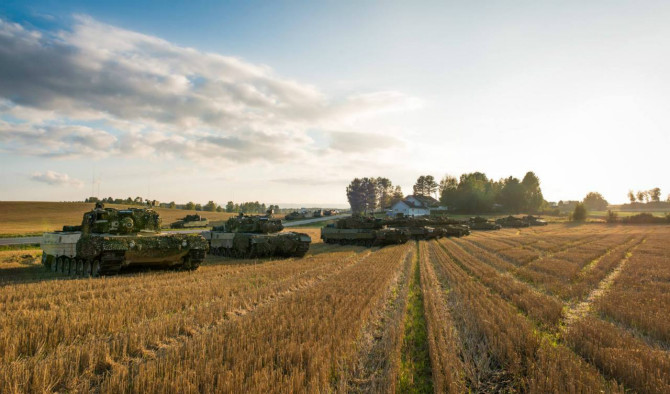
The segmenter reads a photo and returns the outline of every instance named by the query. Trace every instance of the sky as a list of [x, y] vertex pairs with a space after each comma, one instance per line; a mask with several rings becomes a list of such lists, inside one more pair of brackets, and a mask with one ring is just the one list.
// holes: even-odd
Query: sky
[[266, 203], [340, 206], [346, 204], [345, 188], [353, 177], [385, 176], [409, 194], [416, 177], [429, 174], [437, 178], [480, 170], [494, 179], [536, 172], [547, 201], [582, 199], [590, 191], [600, 192], [611, 203], [625, 202], [627, 192], [661, 187], [664, 200], [670, 191], [668, 168], [670, 88], [670, 2], [569, 1], [464, 2], [346, 1], [304, 2], [34, 1], [5, 1], [0, 8], [0, 200], [75, 201], [91, 196], [121, 198], [138, 196], [165, 201], [261, 201]]

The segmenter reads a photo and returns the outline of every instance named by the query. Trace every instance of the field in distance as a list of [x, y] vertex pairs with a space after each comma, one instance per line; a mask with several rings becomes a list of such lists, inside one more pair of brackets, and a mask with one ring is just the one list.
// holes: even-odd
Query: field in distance
[[415, 242], [380, 249], [324, 244], [318, 238], [318, 228], [298, 229], [312, 235], [313, 244], [305, 258], [245, 260], [209, 256], [196, 272], [153, 271], [99, 278], [68, 278], [40, 267], [38, 251], [0, 251], [0, 392], [86, 391], [107, 392], [321, 392], [333, 391], [414, 392], [670, 392], [670, 226], [556, 225], [475, 233], [467, 237]]
[[[27, 234], [40, 235], [44, 232], [62, 229], [63, 225], [80, 225], [84, 213], [94, 208], [94, 203], [68, 202], [0, 202], [0, 236], [19, 236]], [[167, 226], [178, 219], [190, 214], [198, 213], [212, 221], [223, 221], [235, 214], [220, 212], [198, 212], [178, 209], [160, 208], [155, 208], [162, 218], [163, 226]], [[147, 206], [119, 204], [105, 204], [105, 207], [121, 209], [131, 207], [142, 208]]]

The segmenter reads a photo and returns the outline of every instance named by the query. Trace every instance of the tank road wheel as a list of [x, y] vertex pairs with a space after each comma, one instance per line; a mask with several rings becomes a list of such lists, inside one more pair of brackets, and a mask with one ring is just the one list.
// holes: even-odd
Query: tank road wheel
[[84, 260], [83, 263], [83, 270], [82, 274], [84, 277], [88, 277], [91, 276], [91, 261], [89, 260]]
[[51, 261], [51, 267], [50, 267], [52, 272], [57, 272], [58, 269], [57, 264], [57, 260], [56, 258], [52, 258]]
[[47, 254], [44, 252], [43, 252], [41, 261], [42, 265], [47, 266], [47, 260], [48, 262]]
[[84, 263], [82, 259], [76, 259], [76, 275], [81, 277], [82, 276], [83, 276]]
[[100, 275], [101, 264], [99, 259], [97, 259], [93, 261], [91, 267], [91, 276], [94, 277], [99, 277]]
[[64, 271], [64, 259], [62, 256], [58, 256], [56, 260], [56, 270], [57, 272], [62, 274]]

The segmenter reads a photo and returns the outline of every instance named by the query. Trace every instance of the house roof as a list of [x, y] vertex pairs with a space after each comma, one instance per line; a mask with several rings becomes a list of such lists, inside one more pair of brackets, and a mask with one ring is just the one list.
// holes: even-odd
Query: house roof
[[[439, 206], [439, 201], [434, 198], [429, 196], [419, 195], [409, 195], [402, 201], [406, 204], [411, 207], [420, 208], [426, 208], [435, 207]], [[411, 197], [414, 200], [410, 200]]]

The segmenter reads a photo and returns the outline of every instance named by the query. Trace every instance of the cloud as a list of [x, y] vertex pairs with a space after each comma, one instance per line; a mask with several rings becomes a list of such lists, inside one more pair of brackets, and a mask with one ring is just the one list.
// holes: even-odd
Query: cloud
[[83, 187], [84, 182], [78, 179], [70, 178], [68, 174], [48, 170], [44, 173], [37, 172], [32, 174], [30, 177], [31, 180], [48, 184], [54, 186], [70, 186], [74, 187], [79, 188]]
[[329, 148], [341, 152], [360, 153], [377, 150], [383, 150], [392, 148], [402, 146], [403, 142], [397, 138], [392, 136], [379, 134], [359, 132], [341, 132], [329, 132], [330, 142]]
[[331, 178], [327, 177], [321, 178], [309, 178], [291, 177], [289, 178], [284, 178], [272, 179], [271, 182], [291, 185], [310, 186], [318, 186], [333, 185], [346, 184], [351, 180], [347, 178]]
[[[421, 105], [419, 100], [394, 91], [371, 92], [342, 97], [329, 97], [314, 86], [276, 75], [269, 67], [250, 63], [240, 59], [178, 46], [159, 38], [104, 24], [86, 16], [77, 16], [70, 30], [54, 32], [37, 31], [0, 19], [0, 98], [4, 99], [0, 114], [22, 117], [23, 123], [0, 124], [0, 141], [12, 141], [4, 149], [26, 154], [59, 157], [79, 157], [92, 154], [160, 155], [181, 157], [190, 160], [200, 160], [206, 155], [234, 162], [260, 160], [272, 162], [300, 158], [313, 142], [305, 135], [308, 129], [329, 129], [351, 124], [352, 120], [391, 111], [411, 109]], [[334, 136], [334, 149], [346, 151], [344, 144], [357, 134]], [[357, 142], [364, 142], [364, 136], [358, 133]], [[95, 121], [100, 127], [89, 127], [90, 121]], [[31, 142], [41, 141], [40, 148]], [[389, 146], [388, 141], [376, 147]]]

